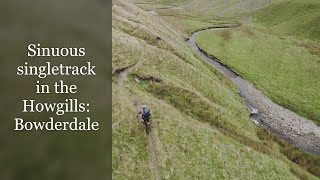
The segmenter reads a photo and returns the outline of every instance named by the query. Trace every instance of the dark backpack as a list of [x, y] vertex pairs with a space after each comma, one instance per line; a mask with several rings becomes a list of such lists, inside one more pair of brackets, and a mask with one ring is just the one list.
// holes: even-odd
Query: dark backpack
[[143, 108], [143, 110], [142, 117], [145, 118], [149, 118], [150, 116], [150, 110], [146, 108]]

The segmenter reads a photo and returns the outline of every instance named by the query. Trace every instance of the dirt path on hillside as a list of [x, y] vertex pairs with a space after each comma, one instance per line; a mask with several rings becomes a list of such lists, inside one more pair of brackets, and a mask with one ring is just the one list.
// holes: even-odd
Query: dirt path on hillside
[[[148, 13], [153, 15], [157, 15], [159, 14], [155, 11], [157, 10], [164, 9], [169, 9], [178, 7], [175, 5], [166, 5], [164, 6], [168, 6], [166, 7], [161, 7], [146, 11], [148, 12]], [[160, 0], [159, 0], [155, 2], [136, 2], [132, 4], [138, 5], [140, 8], [145, 9], [139, 5], [149, 4], [158, 5], [165, 5], [164, 4], [159, 3]]]
[[[141, 50], [141, 55], [139, 58], [139, 59], [136, 64], [133, 65], [120, 70], [115, 73], [117, 85], [120, 88], [122, 88], [124, 80], [127, 79], [128, 74], [130, 73], [132, 68], [137, 64], [138, 64], [143, 57], [144, 55], [144, 47], [142, 47]], [[154, 170], [154, 174], [156, 178], [156, 180], [160, 180], [160, 178], [157, 161], [157, 157], [153, 146], [153, 142], [151, 134], [147, 134], [148, 142], [148, 146], [149, 152], [151, 156], [153, 169]], [[134, 105], [138, 114], [142, 105], [141, 101], [136, 97], [134, 104]], [[138, 126], [142, 124], [141, 121], [141, 117], [139, 116], [137, 116], [137, 122]]]
[[117, 75], [117, 78], [116, 83], [117, 81], [117, 86], [121, 88], [123, 85], [124, 80], [126, 79], [131, 70], [134, 65], [133, 66], [125, 68], [119, 71]]
[[[317, 155], [320, 156], [320, 127], [313, 122], [305, 118], [300, 116], [293, 112], [273, 102], [267, 97], [259, 90], [253, 85], [228, 68], [228, 67], [220, 63], [218, 59], [208, 56], [204, 51], [200, 49], [196, 43], [195, 39], [198, 34], [202, 31], [200, 31], [192, 34], [192, 35], [187, 41], [188, 45], [204, 60], [211, 64], [227, 77], [234, 83], [235, 83], [239, 90], [239, 94], [242, 98], [245, 104], [251, 113], [250, 117], [255, 123], [259, 124], [263, 127], [268, 129], [272, 132], [276, 133], [285, 140], [290, 143], [297, 147]], [[210, 28], [204, 31], [217, 30], [222, 30], [227, 28]]]
[[141, 50], [141, 54], [138, 61], [137, 62], [137, 63], [130, 66], [117, 71], [114, 76], [116, 76], [117, 87], [122, 88], [124, 80], [127, 79], [128, 74], [130, 73], [132, 68], [138, 64], [143, 57], [144, 55], [144, 47], [142, 46]]
[[[154, 174], [156, 178], [156, 180], [160, 180], [160, 176], [158, 168], [157, 157], [153, 146], [153, 142], [151, 134], [147, 134], [148, 142], [148, 146], [149, 152], [151, 156], [153, 169], [154, 170]], [[142, 104], [140, 100], [136, 97], [134, 104], [135, 107], [137, 112], [140, 112]], [[140, 116], [137, 116], [137, 121], [140, 126], [141, 122], [142, 121]]]
[[154, 9], [147, 11], [148, 13], [153, 15], [157, 15], [159, 14], [155, 11], [162, 9], [173, 9], [177, 7], [178, 6], [176, 6], [172, 5], [174, 6], [163, 7]]
[[157, 157], [153, 146], [153, 142], [152, 138], [150, 134], [146, 135], [148, 136], [148, 145], [149, 151], [151, 155], [152, 159], [152, 163], [156, 180], [160, 180], [159, 169], [158, 171]]

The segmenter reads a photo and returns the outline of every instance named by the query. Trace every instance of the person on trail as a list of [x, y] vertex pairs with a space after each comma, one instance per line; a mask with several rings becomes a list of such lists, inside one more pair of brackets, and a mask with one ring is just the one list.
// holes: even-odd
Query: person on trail
[[149, 122], [150, 124], [149, 119], [151, 115], [150, 110], [144, 105], [142, 105], [142, 107], [138, 114], [138, 115], [141, 114], [142, 116], [142, 120], [143, 118], [144, 123], [149, 124]]

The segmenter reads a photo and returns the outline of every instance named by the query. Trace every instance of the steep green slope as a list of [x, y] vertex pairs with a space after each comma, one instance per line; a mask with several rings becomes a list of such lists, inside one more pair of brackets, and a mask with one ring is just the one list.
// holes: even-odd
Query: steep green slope
[[[152, 111], [151, 126], [151, 136], [157, 157], [161, 179], [176, 179], [237, 178], [259, 179], [267, 177], [272, 179], [279, 178], [287, 179], [308, 178], [316, 178], [290, 161], [280, 153], [280, 146], [265, 134], [249, 120], [247, 111], [231, 82], [210, 66], [199, 59], [195, 55], [186, 45], [180, 32], [171, 28], [159, 18], [150, 15], [133, 5], [122, 1], [113, 1], [113, 121], [113, 178], [118, 179], [154, 179], [153, 166], [148, 147], [148, 141], [143, 128], [136, 118], [136, 105], [142, 103], [150, 107]], [[127, 77], [122, 78], [124, 73], [128, 72]], [[119, 82], [124, 81], [123, 85]]]
[[291, 35], [299, 36], [305, 38], [320, 42], [320, 1], [316, 0], [280, 0], [274, 2], [270, 5], [257, 12], [253, 15], [256, 19], [259, 24], [270, 27], [274, 30], [287, 33]]
[[261, 8], [269, 4], [271, 0], [240, 0], [242, 1], [236, 0], [213, 0], [215, 1], [207, 0], [193, 0], [187, 4], [185, 8], [192, 11], [197, 12], [221, 16], [228, 17], [236, 16], [244, 13], [253, 11]]
[[232, 17], [240, 15], [244, 13], [246, 13], [251, 12], [266, 6], [272, 1], [270, 0], [240, 0], [242, 1], [236, 0], [178, 0], [180, 1], [172, 0], [161, 0], [151, 1], [153, 0], [145, 1], [133, 0], [133, 2], [141, 2], [155, 4], [177, 5], [178, 6], [194, 13], [198, 13], [210, 15], [214, 15], [224, 17]]

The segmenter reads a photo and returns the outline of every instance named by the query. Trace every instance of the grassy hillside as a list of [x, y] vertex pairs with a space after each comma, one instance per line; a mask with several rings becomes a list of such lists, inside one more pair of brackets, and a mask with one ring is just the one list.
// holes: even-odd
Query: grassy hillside
[[190, 14], [196, 14], [200, 18], [205, 15], [215, 19], [218, 17], [234, 20], [247, 21], [251, 22], [253, 19], [255, 23], [274, 29], [274, 30], [291, 35], [309, 39], [319, 42], [320, 26], [320, 16], [319, 12], [320, 6], [320, 1], [316, 0], [279, 0], [275, 1], [267, 0], [241, 0], [243, 1], [235, 0], [213, 0], [215, 1], [207, 0], [184, 0], [178, 1], [168, 0], [144, 1], [152, 4], [146, 4], [146, 9], [150, 9], [157, 6], [164, 6], [160, 4], [173, 5], [178, 5], [179, 8], [177, 8], [170, 12], [161, 13], [164, 14], [181, 13], [181, 11]]
[[236, 0], [213, 0], [215, 1], [209, 0], [193, 0], [187, 4], [185, 8], [192, 11], [197, 12], [214, 15], [226, 17], [230, 17], [237, 16], [241, 14], [253, 11], [261, 8], [270, 3], [270, 0], [240, 0], [242, 1]]
[[206, 15], [192, 11], [186, 11], [185, 9], [181, 8], [172, 8], [170, 9], [161, 9], [157, 11], [163, 20], [169, 24], [174, 28], [182, 32], [185, 39], [189, 38], [193, 32], [211, 27], [218, 27], [225, 26], [225, 24], [236, 24], [233, 21], [215, 16], [210, 15]]
[[188, 12], [204, 15], [218, 16], [219, 17], [246, 20], [253, 18], [256, 23], [266, 26], [278, 31], [285, 32], [290, 35], [299, 36], [303, 38], [307, 38], [319, 42], [320, 40], [320, 18], [319, 10], [320, 8], [320, 1], [316, 0], [278, 0], [274, 1], [268, 0], [217, 0], [182, 0], [178, 1], [168, 0], [153, 1], [157, 4], [175, 4], [181, 7]]
[[256, 12], [253, 16], [259, 24], [266, 26], [278, 31], [291, 35], [298, 36], [320, 42], [320, 1], [316, 0], [280, 0], [274, 2], [270, 5], [260, 11]]
[[240, 0], [242, 1], [236, 0], [182, 0], [156, 0], [152, 1], [152, 0], [141, 1], [137, 0], [133, 0], [133, 2], [142, 2], [156, 4], [176, 5], [178, 6], [194, 13], [199, 13], [209, 15], [214, 15], [222, 17], [233, 17], [241, 15], [241, 14], [251, 12], [266, 6], [267, 5], [272, 1], [270, 0]]
[[[259, 179], [267, 177], [271, 179], [279, 178], [288, 179], [315, 179], [315, 177], [289, 160], [283, 153], [282, 148], [288, 146], [283, 144], [279, 145], [275, 140], [276, 138], [266, 133], [250, 121], [248, 112], [232, 83], [213, 68], [195, 56], [193, 52], [186, 45], [182, 34], [167, 24], [160, 18], [148, 14], [134, 5], [121, 1], [113, 1], [113, 99], [113, 179], [154, 179], [153, 166], [148, 147], [148, 141], [141, 123], [137, 122], [135, 104], [143, 103], [150, 107], [152, 112], [151, 124], [152, 128], [151, 133], [154, 149], [157, 155], [158, 163], [161, 179], [192, 179], [221, 178]], [[122, 86], [118, 84], [121, 72], [128, 67], [132, 67]]]

